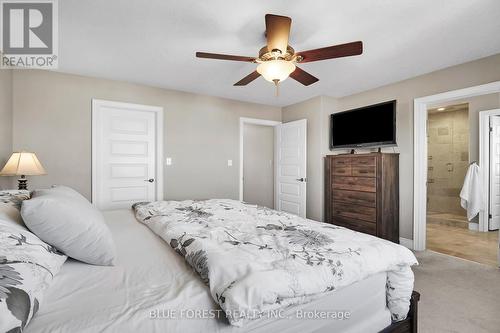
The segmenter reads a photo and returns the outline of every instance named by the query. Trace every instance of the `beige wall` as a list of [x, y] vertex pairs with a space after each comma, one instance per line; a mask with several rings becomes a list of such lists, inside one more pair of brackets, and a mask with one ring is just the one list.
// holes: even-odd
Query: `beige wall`
[[322, 122], [322, 115], [323, 97], [316, 97], [300, 103], [289, 106], [283, 108], [282, 113], [282, 122], [288, 122], [301, 119], [307, 119], [307, 181], [306, 216], [311, 219], [320, 221], [324, 221], [323, 205], [324, 207], [324, 197], [323, 193], [324, 183], [324, 166], [321, 149], [322, 145], [322, 140], [324, 136]]
[[[401, 237], [412, 239], [413, 235], [413, 102], [415, 98], [431, 95], [439, 93], [483, 84], [500, 80], [500, 54], [471, 62], [455, 66], [424, 75], [400, 82], [357, 94], [338, 99], [338, 111], [348, 110], [354, 108], [394, 99], [397, 99], [397, 134], [398, 150], [400, 154], [400, 233]], [[392, 148], [386, 148], [385, 151], [392, 152]]]
[[[349, 150], [337, 150], [333, 152], [329, 150], [329, 120], [330, 114], [385, 101], [397, 99], [397, 138], [398, 146], [394, 148], [384, 148], [383, 152], [400, 153], [400, 233], [401, 237], [412, 239], [413, 234], [413, 103], [415, 98], [436, 94], [443, 92], [479, 85], [500, 80], [500, 54], [471, 62], [455, 66], [357, 94], [336, 99], [331, 97], [323, 96], [283, 108], [283, 122], [303, 118], [310, 120], [308, 124], [308, 149], [314, 150], [318, 141], [321, 145], [319, 154], [308, 152], [308, 206], [307, 217], [317, 218], [323, 215], [324, 206], [323, 197], [324, 192], [323, 183], [323, 155], [330, 154], [345, 153]], [[477, 104], [472, 106], [477, 114], [478, 110], [488, 108], [491, 104], [487, 97]], [[471, 139], [471, 145], [476, 145], [477, 141]], [[371, 150], [359, 150], [359, 152], [366, 152]], [[499, 98], [492, 97], [495, 102]], [[471, 158], [475, 157], [473, 152]]]
[[[0, 169], [2, 168], [12, 152], [12, 70], [0, 70]], [[10, 177], [0, 177], [0, 189], [6, 189], [11, 187], [11, 181]]]
[[270, 208], [274, 208], [274, 126], [269, 126], [250, 124], [244, 124], [243, 137], [243, 175], [244, 183], [243, 200], [249, 203], [256, 204]]
[[[165, 156], [173, 157], [173, 166], [166, 169], [165, 191], [167, 199], [222, 197], [238, 198], [238, 120], [240, 116], [289, 121], [308, 118], [308, 181], [307, 216], [320, 221], [323, 217], [323, 156], [329, 153], [329, 114], [393, 99], [397, 99], [397, 136], [398, 146], [394, 151], [400, 152], [400, 236], [412, 239], [413, 223], [413, 102], [415, 98], [500, 80], [500, 54], [494, 56], [445, 69], [361, 93], [337, 99], [323, 96], [283, 108], [279, 108], [148, 87], [120, 82], [41, 71], [14, 71], [13, 76], [13, 105], [14, 119], [13, 148], [32, 150], [36, 152], [49, 171], [49, 175], [30, 179], [34, 186], [45, 186], [54, 183], [65, 183], [80, 190], [86, 195], [90, 196], [90, 100], [96, 98], [163, 106], [165, 110]], [[227, 168], [227, 159], [233, 159], [233, 168]], [[393, 152], [392, 148], [387, 148], [383, 151]], [[471, 137], [471, 147], [476, 144]]]
[[[13, 72], [13, 105], [14, 109], [13, 130], [13, 148], [35, 151], [48, 172], [47, 176], [30, 177], [31, 188], [48, 186], [57, 183], [74, 187], [87, 197], [91, 196], [91, 100], [94, 98], [160, 106], [164, 108], [165, 120], [165, 157], [172, 157], [173, 165], [165, 168], [165, 195], [166, 199], [239, 198], [239, 117], [245, 117], [281, 120], [281, 108], [149, 87], [121, 82], [43, 71], [22, 70]], [[229, 159], [233, 159], [233, 167], [226, 166]]]

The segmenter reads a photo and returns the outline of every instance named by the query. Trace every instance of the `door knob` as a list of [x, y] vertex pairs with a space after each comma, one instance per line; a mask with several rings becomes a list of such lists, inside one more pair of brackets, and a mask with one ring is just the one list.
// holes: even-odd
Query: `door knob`
[[147, 182], [153, 183], [155, 180], [154, 178], [149, 178], [151, 179], [143, 180]]
[[305, 182], [306, 180], [306, 178], [297, 178], [299, 179], [295, 179], [300, 182]]

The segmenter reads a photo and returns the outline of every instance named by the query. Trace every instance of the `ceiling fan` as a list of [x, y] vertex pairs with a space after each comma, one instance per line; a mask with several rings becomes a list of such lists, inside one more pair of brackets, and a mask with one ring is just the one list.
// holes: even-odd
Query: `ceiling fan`
[[265, 14], [267, 45], [261, 48], [258, 57], [241, 56], [200, 52], [196, 52], [196, 57], [204, 58], [258, 63], [257, 69], [233, 85], [236, 86], [245, 86], [262, 75], [267, 81], [272, 82], [278, 87], [278, 84], [290, 76], [292, 78], [306, 86], [308, 86], [318, 81], [319, 79], [296, 66], [296, 64], [337, 58], [358, 55], [362, 54], [363, 45], [361, 41], [315, 49], [296, 53], [294, 49], [288, 44], [292, 18], [288, 17], [270, 14]]

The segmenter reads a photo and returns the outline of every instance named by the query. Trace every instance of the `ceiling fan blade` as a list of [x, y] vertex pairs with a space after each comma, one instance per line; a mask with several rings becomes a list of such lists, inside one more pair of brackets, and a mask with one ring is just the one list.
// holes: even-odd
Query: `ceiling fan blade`
[[361, 41], [356, 41], [358, 42], [353, 42], [344, 44], [327, 47], [305, 51], [296, 53], [297, 55], [303, 57], [303, 60], [300, 61], [300, 63], [317, 61], [342, 57], [358, 55], [362, 54], [363, 50], [363, 45]]
[[256, 71], [254, 71], [233, 85], [236, 86], [244, 86], [248, 84], [258, 78], [261, 75]]
[[289, 37], [291, 26], [291, 18], [289, 17], [270, 14], [266, 14], [265, 17], [266, 29], [267, 45], [268, 51], [273, 51], [271, 50], [277, 49], [281, 50], [282, 54], [285, 54], [287, 50]]
[[240, 56], [232, 55], [220, 54], [201, 52], [196, 52], [196, 57], [201, 58], [215, 59], [222, 60], [242, 61], [245, 62], [254, 62], [256, 58], [252, 57]]
[[290, 77], [303, 84], [303, 85], [308, 86], [320, 80], [307, 72], [303, 70], [298, 67], [296, 67], [296, 69], [290, 75]]

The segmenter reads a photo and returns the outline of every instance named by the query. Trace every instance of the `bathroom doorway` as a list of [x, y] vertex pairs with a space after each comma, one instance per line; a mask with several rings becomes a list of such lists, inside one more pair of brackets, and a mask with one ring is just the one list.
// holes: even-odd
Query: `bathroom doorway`
[[470, 164], [479, 162], [471, 159], [470, 144], [470, 133], [476, 133], [475, 129], [471, 131], [469, 119], [469, 103], [459, 103], [461, 104], [446, 105], [428, 109], [427, 126], [428, 167], [427, 176], [427, 207], [426, 240], [428, 249], [438, 252], [486, 264], [496, 265], [498, 233], [487, 233], [478, 231], [478, 215], [468, 222], [466, 210], [461, 207], [460, 193]]
[[468, 103], [436, 108], [428, 110], [428, 168], [427, 223], [450, 226], [459, 228], [468, 229], [468, 223], [465, 210], [461, 207], [459, 194], [469, 165], [469, 136]]

